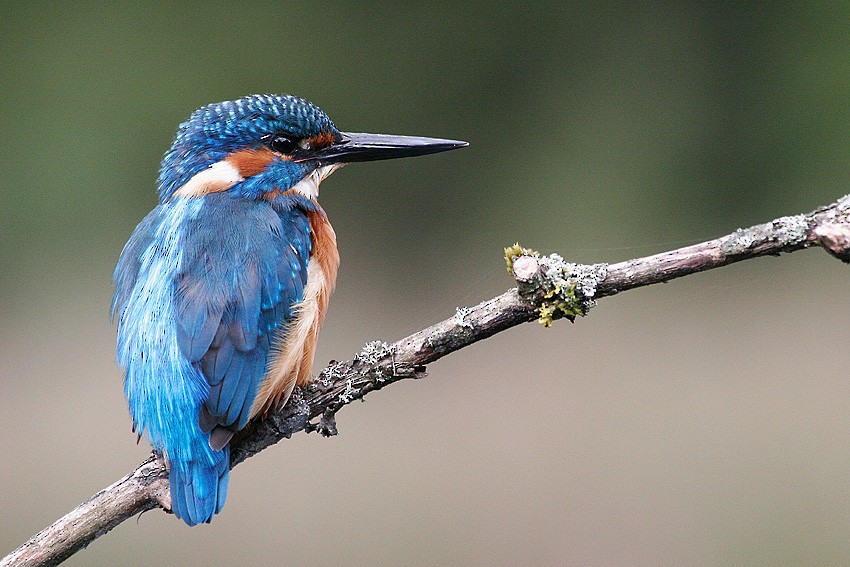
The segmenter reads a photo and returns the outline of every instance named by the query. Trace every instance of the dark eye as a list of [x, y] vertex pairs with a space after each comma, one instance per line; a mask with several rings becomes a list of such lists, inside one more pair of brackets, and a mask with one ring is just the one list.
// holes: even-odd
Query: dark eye
[[273, 151], [283, 154], [291, 154], [298, 146], [297, 141], [290, 137], [280, 134], [276, 134], [270, 138], [269, 145]]

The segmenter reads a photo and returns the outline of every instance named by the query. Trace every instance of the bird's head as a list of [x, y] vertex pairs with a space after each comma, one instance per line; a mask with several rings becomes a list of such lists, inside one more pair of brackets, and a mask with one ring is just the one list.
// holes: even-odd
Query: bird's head
[[165, 202], [174, 196], [197, 197], [216, 192], [228, 191], [250, 199], [272, 199], [291, 190], [310, 198], [316, 198], [320, 182], [337, 168], [348, 162], [377, 160], [429, 154], [465, 146], [466, 142], [429, 138], [341, 132], [322, 110], [307, 100], [288, 95], [253, 95], [236, 100], [212, 104], [199, 108], [180, 126], [172, 146], [165, 154], [158, 181], [160, 201]]

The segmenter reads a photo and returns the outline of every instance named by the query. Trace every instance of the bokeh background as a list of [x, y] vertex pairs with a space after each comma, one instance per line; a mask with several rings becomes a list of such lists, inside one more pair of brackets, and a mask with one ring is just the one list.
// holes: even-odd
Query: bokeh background
[[[423, 158], [350, 166], [323, 184], [322, 200], [338, 233], [343, 264], [317, 361], [350, 358], [369, 339], [394, 340], [510, 288], [500, 249], [515, 242], [583, 262], [617, 261], [689, 244], [783, 215], [808, 211], [847, 193], [850, 176], [850, 6], [846, 3], [651, 3], [421, 3], [74, 3], [54, 4], [0, 3], [2, 117], [0, 121], [0, 556], [144, 460], [149, 448], [135, 444], [113, 353], [115, 333], [108, 319], [111, 269], [134, 226], [153, 205], [157, 166], [179, 123], [199, 105], [257, 92], [293, 92], [320, 104], [343, 129], [466, 139], [469, 149]], [[340, 412], [337, 438], [300, 434], [237, 467], [227, 505], [211, 525], [191, 529], [157, 510], [127, 522], [70, 560], [67, 565], [703, 565], [846, 564], [850, 555], [850, 273], [846, 266], [817, 250], [749, 262], [605, 300], [586, 319], [546, 330], [534, 323], [512, 330], [432, 364], [427, 380], [398, 384]]]

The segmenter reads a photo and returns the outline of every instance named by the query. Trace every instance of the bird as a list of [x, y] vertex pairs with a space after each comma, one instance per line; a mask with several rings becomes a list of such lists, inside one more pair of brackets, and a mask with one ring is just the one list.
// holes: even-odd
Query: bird
[[148, 437], [154, 450], [165, 457], [172, 513], [190, 526], [210, 522], [225, 504], [229, 482], [230, 440], [251, 421], [286, 403], [294, 388], [309, 385], [318, 336], [336, 280], [339, 263], [335, 232], [317, 199], [321, 182], [344, 164], [431, 154], [467, 146], [467, 142], [435, 138], [342, 132], [318, 106], [298, 96], [262, 94], [201, 106], [180, 125], [170, 148], [165, 152], [157, 180], [158, 204], [136, 227], [120, 254], [113, 276], [112, 318], [117, 322], [117, 361], [124, 373], [124, 389], [136, 435]]

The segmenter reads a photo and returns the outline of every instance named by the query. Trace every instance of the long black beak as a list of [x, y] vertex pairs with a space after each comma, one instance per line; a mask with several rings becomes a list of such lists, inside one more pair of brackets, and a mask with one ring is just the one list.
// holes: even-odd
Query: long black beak
[[341, 141], [324, 148], [308, 150], [304, 150], [302, 156], [293, 156], [294, 161], [305, 161], [316, 160], [322, 165], [337, 163], [359, 162], [418, 156], [446, 151], [467, 146], [468, 142], [452, 140], [411, 136], [391, 135], [343, 132]]

